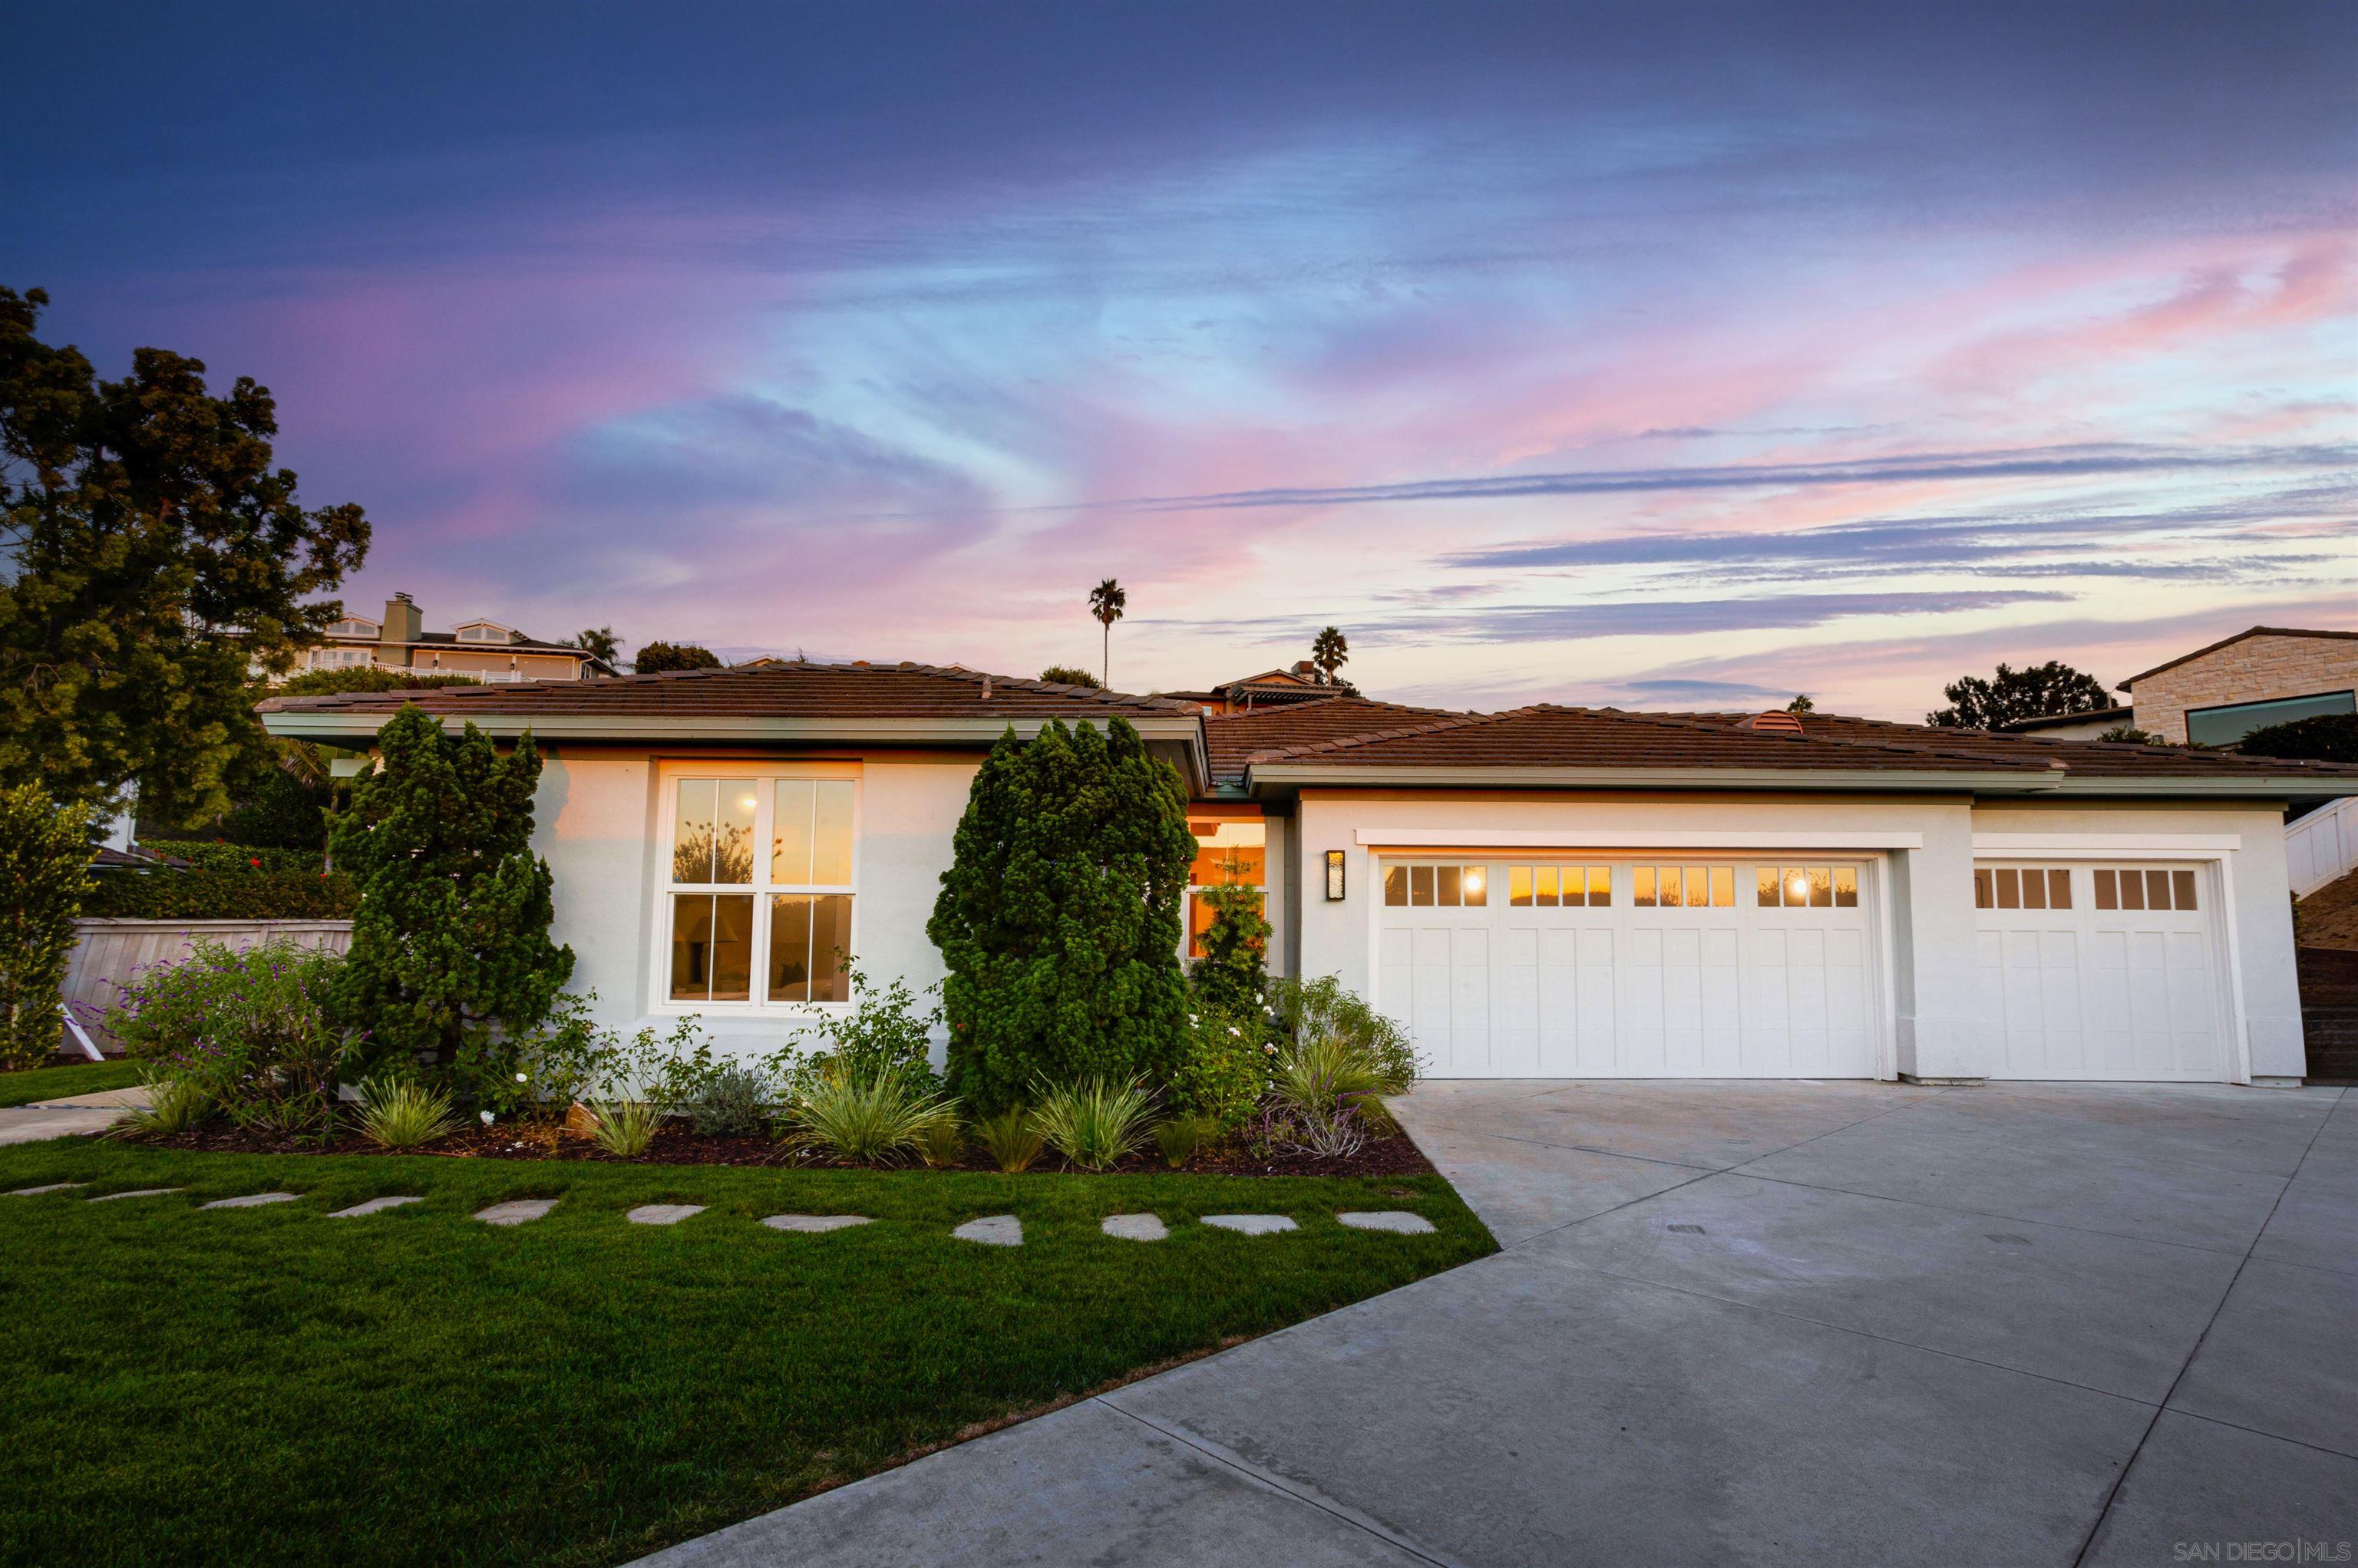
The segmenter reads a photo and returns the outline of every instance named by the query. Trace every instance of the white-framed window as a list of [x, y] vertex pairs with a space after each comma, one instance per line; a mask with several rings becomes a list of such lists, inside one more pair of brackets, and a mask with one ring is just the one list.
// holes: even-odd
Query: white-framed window
[[1612, 904], [1612, 867], [1608, 864], [1541, 864], [1509, 866], [1509, 907], [1608, 907]]
[[2193, 871], [2126, 868], [2097, 868], [2093, 873], [2094, 907], [2100, 911], [2129, 910], [2196, 912], [2197, 908], [2197, 879]]
[[505, 643], [511, 642], [514, 634], [507, 629], [491, 622], [478, 622], [461, 626], [456, 630], [455, 638], [459, 642]]
[[1483, 863], [1457, 864], [1393, 864], [1386, 867], [1384, 887], [1387, 906], [1487, 907], [1488, 868]]
[[366, 666], [373, 661], [373, 650], [370, 648], [319, 647], [311, 649], [308, 661], [310, 668], [320, 669]]
[[1733, 907], [1736, 867], [1731, 865], [1674, 866], [1639, 865], [1632, 868], [1632, 905], [1639, 908]]
[[328, 629], [328, 633], [334, 636], [375, 638], [380, 635], [381, 627], [375, 622], [348, 618], [332, 623]]
[[854, 952], [860, 784], [855, 771], [722, 765], [682, 770], [665, 780], [663, 864], [666, 871], [658, 996], [678, 1010], [807, 1011], [851, 1001], [846, 961]]
[[1974, 871], [1975, 908], [2012, 910], [2071, 909], [2072, 905], [2071, 870], [2067, 867], [1979, 866]]
[[1855, 908], [1858, 903], [1857, 871], [1852, 866], [1762, 866], [1756, 867], [1757, 904], [1764, 908]]

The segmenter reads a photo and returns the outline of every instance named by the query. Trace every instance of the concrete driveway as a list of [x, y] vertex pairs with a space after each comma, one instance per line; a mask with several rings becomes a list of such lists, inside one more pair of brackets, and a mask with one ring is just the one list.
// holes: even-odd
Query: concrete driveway
[[1617, 1082], [1428, 1085], [1401, 1105], [1403, 1121], [1498, 1237], [1502, 1253], [660, 1554], [663, 1564], [1152, 1563], [2151, 1563], [2227, 1560], [2244, 1542], [2358, 1541], [2358, 1101], [2339, 1091], [2058, 1085], [1931, 1090], [1870, 1083]]

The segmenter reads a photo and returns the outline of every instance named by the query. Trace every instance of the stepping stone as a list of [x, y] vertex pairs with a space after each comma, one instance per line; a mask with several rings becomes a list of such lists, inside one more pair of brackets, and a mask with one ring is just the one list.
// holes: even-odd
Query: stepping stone
[[1168, 1231], [1158, 1216], [1152, 1214], [1128, 1214], [1108, 1217], [1101, 1221], [1101, 1230], [1106, 1236], [1139, 1241], [1160, 1241], [1167, 1238]]
[[275, 1191], [231, 1197], [200, 1205], [201, 1209], [227, 1209], [254, 1207], [297, 1200], [302, 1195]]
[[1001, 1215], [974, 1219], [957, 1227], [952, 1233], [955, 1238], [985, 1245], [1015, 1247], [1022, 1244], [1022, 1231], [1020, 1218], [1011, 1215]]
[[172, 1194], [187, 1190], [180, 1186], [151, 1189], [141, 1189], [106, 1194], [86, 1200], [92, 1203]]
[[1421, 1215], [1406, 1211], [1338, 1212], [1337, 1218], [1343, 1225], [1356, 1229], [1414, 1235], [1433, 1233], [1436, 1227]]
[[2, 1195], [36, 1195], [81, 1187], [88, 1184], [81, 1182], [63, 1182], [13, 1190]]
[[798, 1233], [822, 1233], [865, 1225], [872, 1222], [869, 1217], [848, 1215], [818, 1215], [784, 1214], [765, 1217], [758, 1223], [776, 1230]]
[[1296, 1222], [1288, 1216], [1263, 1214], [1237, 1214], [1233, 1215], [1209, 1215], [1202, 1217], [1202, 1224], [1247, 1235], [1265, 1235], [1296, 1230]]
[[362, 1217], [423, 1200], [421, 1195], [396, 1195], [374, 1198], [346, 1208], [330, 1213], [326, 1217]]
[[626, 1218], [633, 1224], [657, 1226], [669, 1226], [702, 1212], [707, 1206], [696, 1205], [649, 1205], [636, 1207], [627, 1212]]
[[558, 1199], [529, 1199], [502, 1202], [477, 1212], [472, 1217], [488, 1224], [505, 1227], [516, 1226], [543, 1217], [557, 1206]]

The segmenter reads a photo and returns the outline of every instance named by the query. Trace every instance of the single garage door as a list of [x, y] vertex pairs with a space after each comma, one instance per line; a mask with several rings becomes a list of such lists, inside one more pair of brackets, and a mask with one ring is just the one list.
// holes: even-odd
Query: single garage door
[[1680, 863], [1567, 854], [1562, 858], [1385, 857], [1379, 925], [1378, 1005], [1406, 1024], [1435, 1077], [1602, 1076], [1872, 1076], [1876, 1066], [1871, 863], [1800, 857], [1778, 863], [1681, 856]]
[[2228, 1076], [2210, 870], [2181, 865], [2103, 865], [1986, 861], [1975, 866], [1978, 966], [2004, 1048], [1992, 1076], [2012, 1078], [2216, 1081]]

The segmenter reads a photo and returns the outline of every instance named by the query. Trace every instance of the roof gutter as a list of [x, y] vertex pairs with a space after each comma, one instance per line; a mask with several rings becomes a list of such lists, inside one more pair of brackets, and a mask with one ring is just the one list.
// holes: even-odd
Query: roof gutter
[[[469, 712], [435, 715], [448, 730], [471, 723], [494, 738], [514, 738], [528, 730], [538, 739], [552, 741], [642, 741], [657, 744], [702, 743], [829, 745], [877, 744], [988, 747], [1011, 726], [1021, 739], [1031, 740], [1054, 718], [1072, 722], [1123, 717], [1147, 742], [1183, 748], [1191, 794], [1208, 786], [1209, 764], [1201, 719], [1195, 714], [1144, 715], [1104, 714], [963, 718], [936, 716], [901, 719], [879, 717], [771, 718], [724, 715], [602, 717], [585, 715]], [[390, 711], [300, 710], [268, 711], [257, 715], [270, 735], [366, 746], [393, 715]]]

